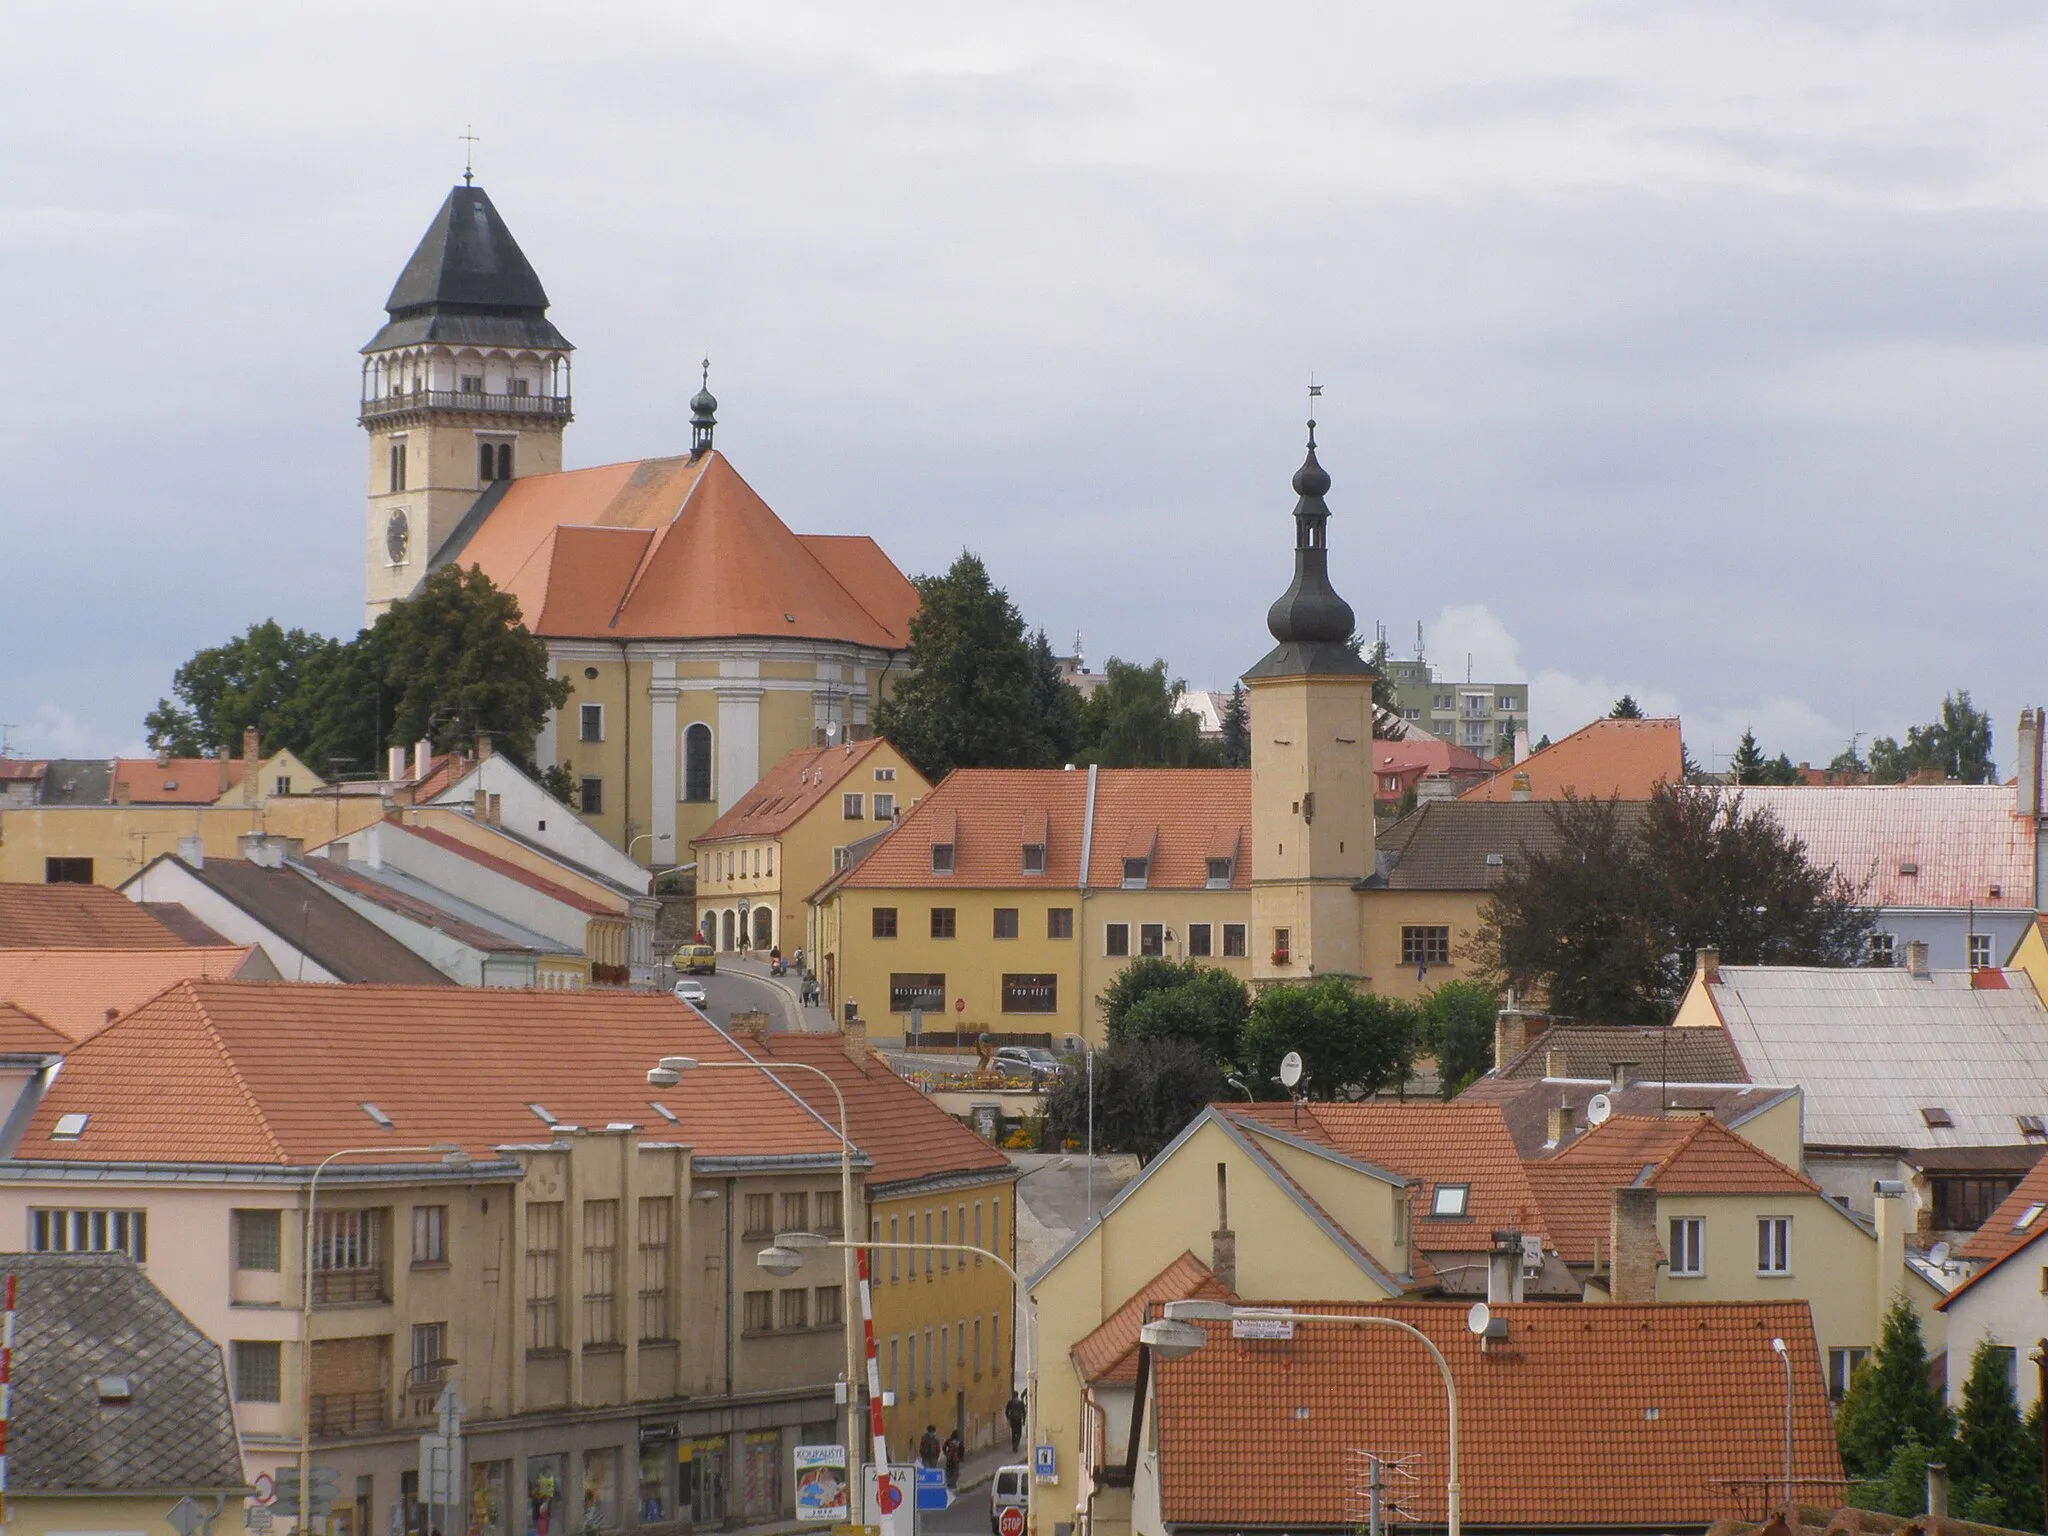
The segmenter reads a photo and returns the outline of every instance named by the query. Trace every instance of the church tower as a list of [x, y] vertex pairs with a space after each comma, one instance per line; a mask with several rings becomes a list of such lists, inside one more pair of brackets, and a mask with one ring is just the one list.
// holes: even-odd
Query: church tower
[[483, 189], [465, 181], [452, 189], [386, 300], [388, 321], [363, 349], [360, 423], [369, 437], [366, 534], [366, 624], [423, 581], [437, 552], [473, 508], [492, 505], [515, 477], [561, 470], [563, 429], [571, 419], [570, 344], [546, 317], [549, 302], [537, 276]]
[[1310, 419], [1307, 456], [1291, 482], [1296, 494], [1294, 580], [1268, 612], [1268, 628], [1278, 644], [1246, 674], [1252, 767], [1253, 976], [1256, 983], [1363, 973], [1362, 911], [1354, 886], [1375, 870], [1371, 761], [1374, 671], [1347, 644], [1354, 631], [1354, 612], [1329, 584], [1327, 536], [1329, 476], [1316, 459], [1315, 422]]

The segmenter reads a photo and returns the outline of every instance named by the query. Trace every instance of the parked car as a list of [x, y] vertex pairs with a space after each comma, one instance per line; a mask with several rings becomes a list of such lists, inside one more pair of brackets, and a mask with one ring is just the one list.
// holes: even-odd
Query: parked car
[[1031, 1077], [1035, 1080], [1063, 1075], [1065, 1069], [1064, 1064], [1047, 1049], [1038, 1047], [1004, 1046], [994, 1052], [993, 1064], [997, 1070], [1015, 1075]]
[[678, 1000], [699, 1008], [707, 1005], [707, 992], [701, 981], [686, 977], [678, 981], [674, 988], [674, 995]]
[[990, 1523], [992, 1536], [1000, 1536], [1001, 1515], [1006, 1508], [1014, 1508], [1022, 1512], [1027, 1511], [1029, 1482], [1032, 1470], [1029, 1465], [1011, 1465], [998, 1467], [991, 1482], [990, 1507]]
[[674, 968], [684, 975], [715, 974], [717, 966], [715, 949], [707, 943], [680, 947], [674, 957]]

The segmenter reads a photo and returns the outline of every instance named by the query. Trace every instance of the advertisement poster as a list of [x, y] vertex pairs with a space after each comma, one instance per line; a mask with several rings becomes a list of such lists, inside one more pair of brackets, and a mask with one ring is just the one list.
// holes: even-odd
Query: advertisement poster
[[844, 1445], [800, 1446], [794, 1448], [796, 1514], [799, 1519], [844, 1523], [850, 1520], [850, 1503], [847, 1473], [847, 1454]]

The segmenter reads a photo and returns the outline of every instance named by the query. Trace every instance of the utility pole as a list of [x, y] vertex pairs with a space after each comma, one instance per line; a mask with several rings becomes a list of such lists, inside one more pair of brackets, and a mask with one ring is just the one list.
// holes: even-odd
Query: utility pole
[[[2046, 1404], [2048, 1401], [2048, 1338], [2039, 1339], [2031, 1357], [2037, 1367], [2037, 1388]], [[2048, 1408], [2044, 1408], [2041, 1451], [2044, 1488], [2048, 1488]]]

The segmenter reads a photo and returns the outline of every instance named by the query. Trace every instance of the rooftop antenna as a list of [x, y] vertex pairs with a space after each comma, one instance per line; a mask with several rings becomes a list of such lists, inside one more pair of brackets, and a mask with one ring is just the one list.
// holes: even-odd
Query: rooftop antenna
[[0, 757], [7, 757], [13, 755], [9, 737], [9, 733], [14, 727], [13, 723], [5, 722], [0, 722]]
[[473, 125], [466, 122], [464, 134], [458, 137], [465, 143], [465, 169], [463, 175], [465, 185], [473, 184], [473, 145], [481, 139], [472, 133]]
[[1322, 395], [1322, 386], [1315, 384], [1312, 373], [1307, 387], [1309, 402], [1309, 418], [1307, 423], [1311, 448], [1315, 447], [1314, 432], [1317, 424], [1315, 418], [1315, 401]]
[[1423, 623], [1419, 618], [1416, 623], [1416, 659], [1419, 663], [1425, 660], [1424, 633]]

